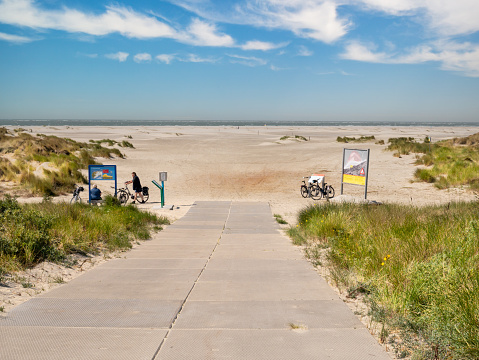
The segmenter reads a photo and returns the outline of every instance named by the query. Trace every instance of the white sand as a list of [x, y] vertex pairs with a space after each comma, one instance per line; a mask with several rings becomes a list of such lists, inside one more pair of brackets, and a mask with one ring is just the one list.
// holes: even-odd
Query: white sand
[[[446, 203], [454, 200], [473, 200], [475, 195], [462, 189], [438, 190], [431, 184], [412, 182], [414, 172], [417, 168], [414, 155], [397, 158], [385, 149], [386, 145], [377, 145], [373, 142], [344, 144], [336, 141], [337, 136], [357, 137], [374, 135], [377, 139], [386, 141], [392, 137], [412, 137], [422, 141], [427, 134], [434, 141], [450, 138], [467, 136], [479, 132], [479, 127], [247, 127], [158, 127], [31, 127], [32, 134], [41, 133], [71, 138], [78, 141], [109, 139], [118, 141], [127, 140], [134, 145], [135, 149], [119, 148], [126, 155], [126, 159], [98, 159], [105, 164], [117, 165], [119, 182], [130, 180], [132, 171], [136, 171], [143, 185], [151, 187], [150, 201], [140, 207], [176, 218], [181, 217], [196, 200], [266, 201], [270, 203], [273, 212], [282, 215], [289, 223], [295, 223], [297, 211], [314, 201], [302, 198], [300, 192], [302, 177], [317, 173], [325, 174], [327, 183], [332, 184], [336, 191], [336, 197], [340, 196], [342, 155], [343, 148], [371, 149], [367, 199], [383, 202], [412, 203], [417, 205]], [[169, 177], [165, 185], [166, 205], [175, 206], [175, 210], [158, 209], [160, 201], [160, 191], [150, 182], [159, 178], [159, 171], [166, 171]], [[360, 199], [364, 197], [364, 186], [344, 185], [344, 195]], [[311, 141], [279, 140], [284, 135], [302, 135]], [[114, 182], [98, 182], [103, 192], [111, 191], [110, 187]]]

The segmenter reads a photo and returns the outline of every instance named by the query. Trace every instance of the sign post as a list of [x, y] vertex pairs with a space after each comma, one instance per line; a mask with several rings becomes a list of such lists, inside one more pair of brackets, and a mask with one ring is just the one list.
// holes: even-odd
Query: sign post
[[343, 163], [342, 167], [341, 190], [341, 196], [343, 193], [343, 185], [344, 183], [355, 185], [364, 186], [365, 188], [364, 198], [367, 199], [367, 186], [368, 180], [369, 156], [370, 150], [347, 149], [343, 149]]
[[161, 205], [162, 209], [164, 207], [165, 199], [165, 189], [164, 182], [167, 181], [167, 172], [160, 172], [159, 175], [159, 179], [161, 182]]
[[89, 171], [89, 203], [91, 203], [91, 181], [98, 181], [109, 180], [115, 182], [115, 198], [117, 193], [117, 180], [116, 165], [89, 165], [88, 169]]

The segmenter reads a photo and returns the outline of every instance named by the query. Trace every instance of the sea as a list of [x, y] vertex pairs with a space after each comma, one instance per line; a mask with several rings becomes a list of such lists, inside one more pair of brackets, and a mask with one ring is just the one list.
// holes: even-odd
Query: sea
[[455, 121], [445, 122], [419, 122], [397, 121], [271, 121], [249, 120], [127, 120], [73, 119], [0, 119], [0, 126], [85, 126], [231, 126], [235, 127], [242, 126], [287, 126], [292, 127], [307, 126], [362, 126], [395, 126], [393, 127], [404, 126], [449, 127], [474, 127], [479, 126], [479, 122], [459, 122]]

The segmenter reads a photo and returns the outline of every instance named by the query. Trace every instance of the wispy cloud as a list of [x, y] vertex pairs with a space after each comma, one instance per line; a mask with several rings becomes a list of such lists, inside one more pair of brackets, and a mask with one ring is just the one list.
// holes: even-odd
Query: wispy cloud
[[231, 3], [230, 7], [222, 3], [222, 8], [227, 8], [221, 12], [216, 9], [211, 2], [194, 0], [169, 0], [174, 3], [207, 19], [214, 21], [255, 26], [260, 28], [281, 29], [290, 31], [300, 37], [313, 39], [329, 43], [335, 42], [346, 34], [351, 24], [347, 18], [340, 18], [337, 13], [337, 8], [339, 4], [332, 0], [247, 0], [236, 3]]
[[138, 53], [140, 54], [136, 54], [133, 59], [136, 63], [151, 62], [152, 58], [152, 56], [148, 53]]
[[105, 55], [106, 58], [119, 61], [120, 62], [125, 62], [130, 54], [123, 52], [116, 52], [118, 53], [114, 53]]
[[0, 33], [0, 40], [3, 40], [8, 42], [20, 44], [24, 43], [28, 43], [34, 41], [34, 39], [27, 37], [16, 35], [8, 34], [1, 32]]
[[302, 44], [299, 48], [298, 52], [298, 56], [306, 56], [304, 57], [312, 56], [314, 53], [305, 46], [303, 45]]
[[479, 77], [479, 44], [475, 44], [467, 42], [461, 43], [455, 42], [448, 40], [439, 40], [426, 45], [422, 45], [409, 49], [403, 53], [391, 53], [376, 51], [377, 47], [373, 44], [362, 44], [358, 42], [353, 42], [347, 45], [344, 52], [339, 56], [344, 59], [375, 63], [396, 64], [416, 64], [428, 62], [438, 62], [443, 70], [462, 72], [465, 75], [471, 77]]
[[256, 50], [267, 51], [281, 48], [286, 46], [290, 43], [288, 42], [284, 42], [276, 44], [270, 42], [266, 42], [256, 40], [250, 41], [249, 41], [239, 47], [244, 50]]
[[185, 33], [181, 36], [180, 40], [184, 42], [189, 43], [194, 45], [205, 46], [219, 46], [230, 47], [234, 45], [234, 41], [232, 37], [226, 34], [219, 32], [215, 24], [208, 23], [203, 21], [199, 19], [193, 19], [193, 20]]
[[200, 46], [220, 46], [231, 47], [235, 45], [234, 39], [230, 36], [219, 31], [215, 25], [196, 18], [192, 20], [189, 26], [185, 29], [177, 29], [154, 16], [140, 13], [130, 8], [117, 5], [107, 6], [105, 12], [97, 14], [84, 12], [64, 6], [60, 9], [44, 9], [37, 3], [32, 0], [0, 0], [0, 23], [36, 29], [51, 29], [94, 36], [102, 36], [117, 33], [129, 38], [145, 39], [158, 38], [170, 38], [180, 42]]
[[266, 65], [268, 62], [267, 60], [255, 57], [242, 56], [240, 55], [228, 54], [227, 56], [231, 58], [229, 62], [236, 64], [241, 64], [247, 66], [253, 67]]
[[415, 19], [440, 35], [449, 36], [463, 34], [469, 34], [479, 30], [479, 23], [477, 19], [479, 12], [479, 2], [475, 0], [438, 1], [424, 0], [352, 0], [351, 2], [359, 6], [363, 6], [367, 9], [378, 10], [388, 14], [397, 16], [414, 15]]
[[178, 60], [184, 62], [203, 63], [215, 63], [219, 61], [221, 59], [217, 58], [204, 58], [199, 56], [195, 54], [188, 54], [188, 56], [180, 58], [178, 58]]
[[174, 54], [160, 54], [156, 56], [155, 59], [163, 63], [168, 64], [169, 64], [175, 59], [176, 55]]

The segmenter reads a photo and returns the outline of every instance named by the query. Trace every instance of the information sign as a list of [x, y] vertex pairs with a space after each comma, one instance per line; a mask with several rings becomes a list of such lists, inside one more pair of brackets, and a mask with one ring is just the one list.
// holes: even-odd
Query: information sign
[[367, 181], [368, 177], [369, 157], [369, 149], [365, 150], [351, 149], [343, 149], [343, 164], [342, 168], [341, 191], [341, 195], [343, 192], [343, 184], [351, 184], [356, 185], [365, 186], [365, 199], [367, 195]]

